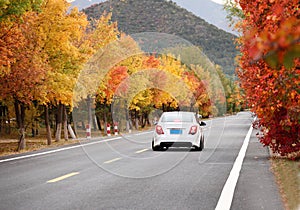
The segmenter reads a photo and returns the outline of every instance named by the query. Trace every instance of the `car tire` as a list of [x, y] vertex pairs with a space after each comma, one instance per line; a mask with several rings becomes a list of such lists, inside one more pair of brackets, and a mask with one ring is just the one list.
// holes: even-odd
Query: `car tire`
[[204, 136], [202, 136], [200, 142], [200, 146], [199, 149], [200, 147], [199, 151], [202, 151], [204, 148]]
[[201, 151], [200, 148], [202, 147], [194, 146], [194, 150], [197, 151]]
[[161, 147], [159, 146], [154, 146], [154, 140], [152, 140], [152, 150], [155, 151], [160, 151], [161, 149]]
[[200, 142], [199, 146], [194, 146], [196, 151], [202, 151], [204, 148], [204, 137], [202, 136], [200, 140]]

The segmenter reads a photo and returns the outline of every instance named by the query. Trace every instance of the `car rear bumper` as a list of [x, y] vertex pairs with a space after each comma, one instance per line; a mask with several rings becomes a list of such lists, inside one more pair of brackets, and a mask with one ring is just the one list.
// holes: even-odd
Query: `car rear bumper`
[[186, 147], [199, 146], [200, 142], [200, 138], [199, 135], [194, 135], [196, 136], [191, 135], [190, 137], [180, 138], [180, 136], [172, 138], [165, 136], [167, 137], [161, 136], [155, 136], [154, 139], [154, 146], [169, 147]]
[[191, 147], [193, 146], [192, 142], [161, 142], [160, 145], [162, 147]]

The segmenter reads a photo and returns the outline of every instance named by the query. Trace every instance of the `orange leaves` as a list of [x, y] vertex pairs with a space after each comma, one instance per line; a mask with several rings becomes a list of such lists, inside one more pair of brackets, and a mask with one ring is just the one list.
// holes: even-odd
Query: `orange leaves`
[[265, 59], [273, 68], [283, 64], [287, 67], [291, 67], [294, 59], [300, 55], [298, 48], [294, 46], [299, 45], [300, 33], [300, 22], [299, 18], [300, 13], [299, 6], [297, 1], [289, 1], [286, 0], [282, 1], [274, 1], [268, 3], [268, 1], [254, 1], [248, 4], [244, 13], [249, 13], [251, 14], [245, 17], [243, 26], [244, 37], [242, 37], [242, 41], [249, 53], [250, 58], [254, 61]]
[[86, 40], [88, 43], [89, 47], [91, 47], [93, 53], [97, 52], [100, 49], [107, 45], [112, 41], [118, 40], [117, 39], [119, 35], [120, 37], [120, 33], [118, 30], [117, 23], [111, 21], [112, 14], [110, 13], [106, 14], [105, 12], [98, 20], [94, 19], [92, 21], [91, 29], [87, 32], [86, 36]]
[[[37, 91], [40, 86], [42, 81], [45, 77], [45, 63], [44, 57], [36, 56], [40, 54], [41, 48], [38, 44], [38, 37], [35, 32], [34, 23], [36, 21], [36, 17], [34, 13], [25, 13], [23, 16], [23, 20], [19, 22], [11, 23], [12, 25], [4, 30], [7, 32], [2, 37], [9, 41], [16, 38], [12, 44], [12, 46], [8, 46], [11, 42], [6, 43], [0, 48], [8, 50], [1, 51], [1, 53], [7, 54], [2, 57], [7, 60], [3, 60], [8, 64], [0, 66], [4, 69], [6, 69], [6, 74], [1, 78], [2, 82], [0, 83], [1, 88], [0, 98], [9, 100], [16, 99], [23, 103], [28, 104], [40, 93]], [[5, 22], [0, 22], [0, 25], [5, 25]]]
[[145, 68], [158, 68], [160, 64], [160, 61], [159, 60], [155, 58], [156, 57], [152, 55], [148, 57], [144, 60], [143, 64]]
[[[299, 89], [300, 79], [299, 75], [300, 59], [300, 49], [299, 42], [300, 38], [299, 1], [295, 0], [286, 0], [278, 1], [268, 0], [260, 1], [256, 0], [242, 7], [246, 15], [242, 25], [242, 30], [245, 34], [241, 38], [241, 50], [242, 54], [240, 62], [240, 66], [242, 70], [238, 72], [242, 85], [245, 91], [250, 104], [253, 104], [252, 110], [257, 114], [260, 119], [260, 125], [268, 130], [261, 139], [262, 143], [269, 146], [275, 151], [283, 155], [300, 149], [299, 136], [299, 131], [300, 127], [299, 118], [300, 113], [299, 108]], [[244, 0], [241, 2], [246, 3]]]
[[[118, 87], [121, 83], [123, 81], [128, 77], [127, 68], [128, 67], [123, 66], [119, 66], [114, 68], [109, 72], [108, 76], [109, 80], [108, 81], [108, 86], [111, 92], [112, 90], [113, 94], [117, 89]], [[126, 87], [122, 87], [125, 89], [121, 91], [126, 91]]]
[[2, 21], [4, 22], [0, 22], [0, 29], [1, 27], [0, 34], [0, 78], [10, 72], [11, 65], [16, 61], [15, 56], [14, 58], [17, 49], [22, 48], [24, 45], [24, 38], [20, 30], [17, 26], [17, 25], [12, 22], [8, 21]]
[[[113, 97], [115, 94], [118, 88], [118, 93], [119, 94], [121, 94], [126, 91], [128, 87], [124, 83], [121, 87], [121, 89], [119, 89], [120, 84], [124, 81], [125, 81], [128, 76], [127, 69], [128, 71], [127, 67], [123, 66], [119, 66], [115, 67], [107, 74], [106, 79], [100, 87], [98, 91], [98, 100], [100, 100], [102, 102], [107, 101], [109, 105], [112, 101]], [[105, 94], [104, 95], [100, 93], [102, 92]]]

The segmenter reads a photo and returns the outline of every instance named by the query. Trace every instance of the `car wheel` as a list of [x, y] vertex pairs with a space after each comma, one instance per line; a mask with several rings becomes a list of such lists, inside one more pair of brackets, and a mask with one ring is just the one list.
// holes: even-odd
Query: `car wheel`
[[154, 146], [154, 140], [152, 140], [152, 150], [155, 151], [160, 151], [161, 149], [161, 147], [159, 146]]
[[201, 151], [200, 148], [202, 147], [194, 146], [194, 150], [197, 151]]
[[199, 146], [194, 146], [194, 147], [196, 151], [202, 151], [204, 148], [204, 137], [202, 136], [200, 140], [200, 142]]
[[199, 151], [202, 151], [204, 148], [204, 136], [202, 136], [200, 142]]

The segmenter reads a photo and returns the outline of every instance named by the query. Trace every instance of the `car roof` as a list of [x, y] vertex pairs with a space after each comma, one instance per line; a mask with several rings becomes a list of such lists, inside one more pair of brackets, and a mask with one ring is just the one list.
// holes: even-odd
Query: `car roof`
[[170, 111], [168, 112], [163, 112], [163, 114], [175, 114], [173, 115], [178, 114], [190, 114], [195, 115], [195, 113], [194, 112], [180, 111]]
[[191, 112], [177, 111], [173, 111], [175, 112], [164, 112], [161, 117], [160, 120], [160, 122], [192, 122], [196, 120], [195, 115], [195, 113]]

